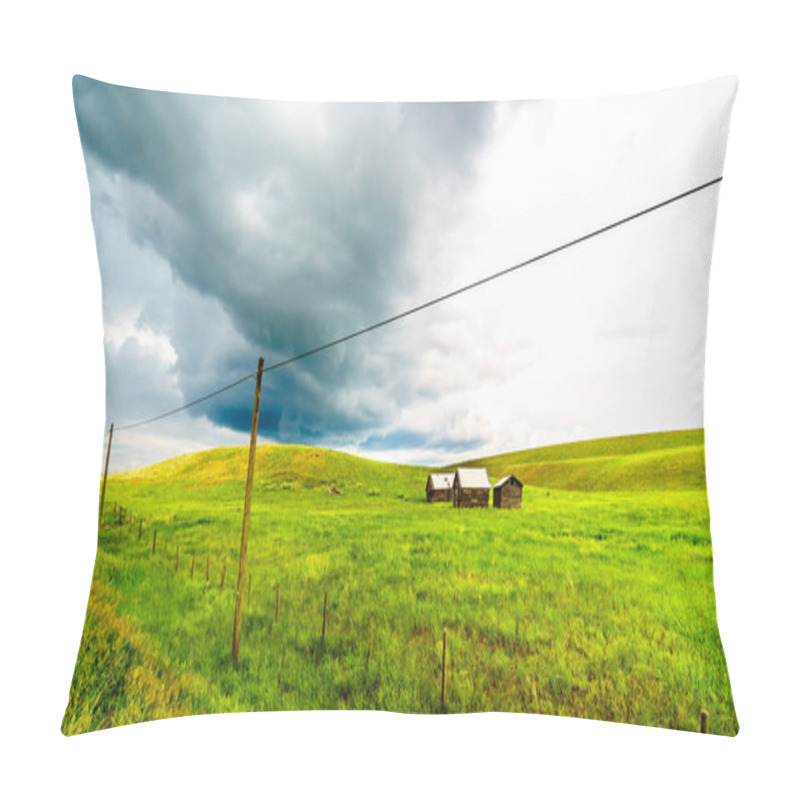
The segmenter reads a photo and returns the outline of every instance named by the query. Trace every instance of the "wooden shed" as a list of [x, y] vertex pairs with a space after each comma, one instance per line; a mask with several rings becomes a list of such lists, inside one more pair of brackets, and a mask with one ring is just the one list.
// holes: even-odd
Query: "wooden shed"
[[491, 485], [485, 468], [457, 468], [453, 483], [453, 506], [459, 508], [488, 507]]
[[493, 488], [493, 507], [502, 509], [521, 508], [522, 502], [522, 494], [523, 484], [511, 474], [500, 479]]
[[453, 499], [453, 487], [454, 473], [431, 473], [428, 477], [426, 491], [428, 503], [443, 502], [451, 502]]

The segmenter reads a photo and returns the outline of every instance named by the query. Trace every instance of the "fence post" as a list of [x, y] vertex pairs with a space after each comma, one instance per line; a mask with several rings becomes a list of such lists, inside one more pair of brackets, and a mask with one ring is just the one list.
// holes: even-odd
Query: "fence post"
[[446, 701], [446, 677], [447, 655], [447, 630], [443, 628], [443, 642], [442, 665], [442, 675], [441, 698], [441, 709], [442, 713], [445, 713]]
[[153, 533], [153, 538], [151, 555], [154, 555], [156, 548], [156, 544], [157, 530], [158, 529], [154, 528]]
[[701, 733], [706, 734], [708, 733], [708, 722], [709, 712], [703, 708], [700, 713], [701, 721]]

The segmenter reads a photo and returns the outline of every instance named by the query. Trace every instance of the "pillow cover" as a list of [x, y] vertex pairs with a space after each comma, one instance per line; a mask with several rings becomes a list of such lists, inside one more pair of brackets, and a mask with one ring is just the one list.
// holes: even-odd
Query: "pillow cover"
[[735, 736], [738, 728], [716, 617], [703, 438], [703, 379], [708, 270], [735, 79], [725, 78], [675, 90], [595, 100], [450, 103], [308, 104], [193, 96], [118, 87], [76, 75], [73, 86], [102, 278], [108, 421], [100, 489], [98, 548], [86, 619], [62, 730], [67, 735], [159, 718], [226, 711], [289, 709], [373, 709], [427, 713], [513, 711], [591, 718]]

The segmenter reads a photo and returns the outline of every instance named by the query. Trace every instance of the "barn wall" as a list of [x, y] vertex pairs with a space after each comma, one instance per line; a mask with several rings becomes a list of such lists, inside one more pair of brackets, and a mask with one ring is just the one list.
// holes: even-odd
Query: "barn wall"
[[460, 489], [454, 497], [454, 505], [461, 508], [476, 507], [488, 507], [489, 503], [489, 489]]
[[522, 501], [522, 487], [513, 485], [509, 483], [494, 492], [494, 507], [503, 509], [520, 508]]
[[427, 496], [428, 502], [452, 502], [453, 498], [453, 493], [452, 489], [430, 490], [427, 490]]

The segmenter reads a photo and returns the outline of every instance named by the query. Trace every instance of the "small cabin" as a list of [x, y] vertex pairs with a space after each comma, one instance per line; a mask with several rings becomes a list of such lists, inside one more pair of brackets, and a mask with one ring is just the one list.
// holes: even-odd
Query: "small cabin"
[[488, 507], [491, 485], [485, 468], [457, 468], [453, 482], [453, 506], [459, 508]]
[[493, 488], [493, 504], [495, 508], [506, 509], [521, 508], [522, 502], [522, 492], [523, 484], [511, 474], [500, 479]]
[[453, 487], [454, 473], [431, 473], [428, 477], [426, 491], [428, 503], [443, 502], [452, 502], [453, 498]]

